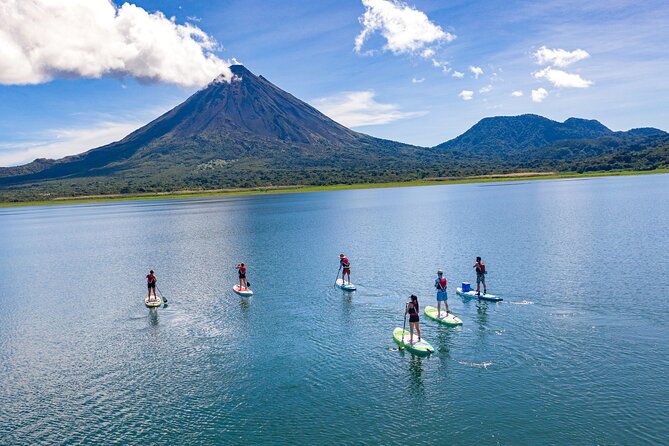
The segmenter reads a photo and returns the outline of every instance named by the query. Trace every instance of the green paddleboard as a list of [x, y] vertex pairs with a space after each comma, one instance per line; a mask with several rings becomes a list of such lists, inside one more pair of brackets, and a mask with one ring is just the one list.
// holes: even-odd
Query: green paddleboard
[[409, 344], [410, 332], [401, 328], [397, 327], [393, 333], [394, 340], [400, 347], [404, 348], [414, 354], [422, 356], [427, 356], [434, 352], [434, 349], [431, 344], [424, 339], [418, 340], [417, 334], [414, 334], [414, 344]]
[[462, 320], [456, 316], [449, 312], [446, 316], [446, 312], [443, 308], [441, 311], [440, 317], [437, 317], [438, 311], [437, 307], [427, 306], [424, 310], [425, 315], [429, 318], [448, 326], [455, 326], [462, 325]]

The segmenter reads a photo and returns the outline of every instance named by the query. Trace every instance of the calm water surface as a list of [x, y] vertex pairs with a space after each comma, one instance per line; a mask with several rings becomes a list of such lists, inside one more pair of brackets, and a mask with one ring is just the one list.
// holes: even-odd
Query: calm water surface
[[[669, 444], [669, 331], [667, 273], [669, 269], [669, 175], [649, 176], [368, 190], [213, 199], [4, 209], [0, 211], [0, 444], [326, 444]], [[402, 324], [403, 301], [414, 291], [423, 305], [434, 304], [433, 279], [440, 267], [448, 276], [451, 307], [465, 325], [447, 329], [421, 316], [423, 334], [438, 350], [431, 358], [418, 358], [395, 349], [391, 331]], [[477, 254], [487, 262], [489, 290], [505, 298], [499, 304], [462, 300], [453, 293], [457, 282], [475, 280], [472, 265]], [[143, 306], [147, 269], [154, 268], [170, 305], [152, 311]], [[358, 291], [350, 295], [333, 288], [340, 250], [348, 253]], [[232, 293], [238, 261], [246, 261], [255, 296], [247, 301]]]

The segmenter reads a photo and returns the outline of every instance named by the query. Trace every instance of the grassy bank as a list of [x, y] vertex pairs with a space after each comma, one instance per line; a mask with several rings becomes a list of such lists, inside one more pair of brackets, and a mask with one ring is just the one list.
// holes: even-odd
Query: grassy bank
[[435, 178], [422, 180], [402, 182], [345, 184], [322, 186], [290, 186], [262, 187], [246, 189], [223, 189], [203, 191], [183, 191], [120, 195], [102, 195], [78, 197], [74, 198], [66, 197], [60, 197], [42, 201], [14, 202], [0, 202], [0, 207], [37, 206], [49, 205], [98, 203], [143, 200], [179, 199], [188, 198], [203, 198], [267, 194], [315, 192], [341, 190], [401, 187], [428, 186], [456, 184], [523, 181], [561, 179], [638, 175], [669, 173], [669, 169], [657, 169], [659, 170], [643, 171], [595, 172], [579, 174], [575, 173], [521, 173], [479, 176], [458, 178]]

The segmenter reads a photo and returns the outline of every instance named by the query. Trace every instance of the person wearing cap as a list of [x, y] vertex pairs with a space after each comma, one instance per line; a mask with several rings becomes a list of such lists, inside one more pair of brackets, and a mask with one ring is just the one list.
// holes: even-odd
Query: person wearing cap
[[443, 275], [443, 270], [438, 270], [434, 285], [437, 290], [437, 305], [438, 313], [437, 317], [440, 318], [441, 304], [443, 301], [446, 312], [447, 317], [448, 316], [449, 310], [448, 304], [447, 285], [447, 279]]
[[342, 269], [342, 283], [345, 284], [346, 282], [344, 277], [348, 276], [348, 284], [352, 283], [351, 282], [350, 275], [350, 263], [348, 259], [345, 255], [344, 253], [341, 253], [339, 257], [340, 257], [340, 266]]
[[151, 290], [153, 290], [153, 293], [154, 297], [153, 301], [157, 301], [156, 290], [156, 286], [157, 278], [154, 274], [154, 270], [150, 270], [149, 274], [146, 277], [147, 280], [148, 294], [147, 298], [150, 300], [151, 294]]

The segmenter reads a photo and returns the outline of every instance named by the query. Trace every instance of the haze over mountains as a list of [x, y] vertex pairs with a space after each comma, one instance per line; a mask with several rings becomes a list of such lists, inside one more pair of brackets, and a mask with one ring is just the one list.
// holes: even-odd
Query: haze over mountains
[[637, 129], [626, 132], [614, 132], [597, 121], [571, 118], [562, 123], [535, 115], [485, 118], [459, 137], [432, 148], [424, 148], [377, 138], [353, 131], [337, 123], [314, 108], [239, 65], [230, 67], [236, 78], [231, 82], [215, 81], [172, 110], [117, 142], [76, 155], [57, 160], [40, 159], [23, 166], [0, 168], [0, 199], [25, 199], [40, 196], [116, 193], [269, 185], [320, 184], [385, 181], [441, 176], [465, 175], [524, 169], [583, 169], [577, 164], [596, 165], [594, 158], [633, 154], [637, 159], [629, 159], [626, 168], [649, 168], [666, 166], [667, 133], [657, 129]]

